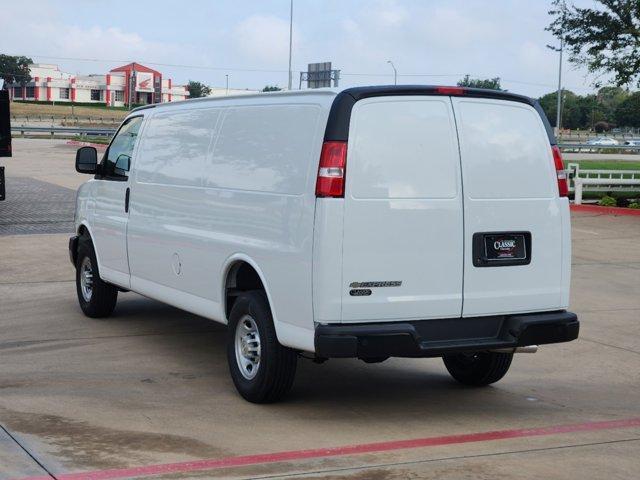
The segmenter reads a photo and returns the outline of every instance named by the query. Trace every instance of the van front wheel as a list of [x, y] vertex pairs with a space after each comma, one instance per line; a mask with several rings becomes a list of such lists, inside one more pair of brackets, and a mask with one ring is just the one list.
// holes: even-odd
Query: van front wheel
[[228, 329], [227, 355], [231, 375], [236, 388], [242, 397], [253, 403], [270, 403], [280, 400], [292, 387], [296, 370], [297, 356], [295, 351], [282, 345], [278, 342], [269, 305], [265, 295], [262, 291], [243, 292], [236, 300], [230, 314]]
[[481, 352], [474, 352], [472, 353], [464, 353], [452, 355], [446, 355], [443, 357], [444, 363], [451, 376], [459, 382], [466, 385], [473, 386], [485, 386], [499, 381], [508, 371], [512, 361], [513, 353]]
[[76, 286], [77, 294], [80, 306], [85, 315], [94, 318], [99, 318], [108, 317], [113, 311], [117, 302], [118, 288], [105, 282], [100, 279], [97, 260], [93, 245], [91, 241], [88, 237], [82, 236], [79, 242], [76, 266]]

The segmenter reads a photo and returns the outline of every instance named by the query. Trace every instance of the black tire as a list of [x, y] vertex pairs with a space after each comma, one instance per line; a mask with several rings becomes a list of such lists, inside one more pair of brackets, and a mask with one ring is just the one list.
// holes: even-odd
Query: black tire
[[[265, 294], [261, 291], [247, 291], [239, 295], [234, 304], [230, 314], [228, 329], [227, 355], [230, 372], [236, 388], [242, 397], [251, 403], [273, 403], [283, 398], [292, 387], [295, 375], [297, 363], [297, 353], [293, 350], [283, 346], [278, 342], [269, 305]], [[259, 334], [260, 342], [259, 363], [254, 377], [249, 379], [242, 373], [236, 353], [236, 330], [240, 321], [248, 316], [253, 320]]]
[[[79, 303], [82, 310], [86, 316], [94, 318], [103, 318], [111, 315], [115, 307], [117, 299], [118, 291], [116, 287], [101, 280], [98, 269], [98, 265], [93, 245], [90, 238], [86, 236], [82, 236], [79, 240], [78, 245], [78, 251], [76, 263], [76, 289]], [[85, 259], [89, 259], [92, 276], [91, 294], [89, 299], [85, 298], [83, 291], [81, 282], [82, 268]]]
[[499, 381], [508, 371], [512, 361], [513, 353], [479, 352], [475, 353], [448, 355], [443, 357], [444, 363], [451, 376], [459, 382], [466, 385], [473, 386], [485, 386]]

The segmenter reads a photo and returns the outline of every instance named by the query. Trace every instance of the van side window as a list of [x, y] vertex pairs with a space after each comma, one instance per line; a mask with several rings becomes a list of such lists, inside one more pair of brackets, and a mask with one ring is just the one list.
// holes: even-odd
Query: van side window
[[104, 156], [101, 163], [101, 179], [118, 179], [127, 178], [127, 174], [130, 168], [131, 158], [143, 118], [143, 116], [129, 118], [120, 128]]

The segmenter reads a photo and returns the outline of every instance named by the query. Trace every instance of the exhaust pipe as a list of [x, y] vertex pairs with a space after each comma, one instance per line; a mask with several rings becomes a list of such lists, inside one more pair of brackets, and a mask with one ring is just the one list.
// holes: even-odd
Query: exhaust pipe
[[536, 353], [538, 349], [538, 345], [531, 345], [527, 346], [523, 346], [512, 348], [497, 349], [491, 350], [491, 352], [500, 353]]

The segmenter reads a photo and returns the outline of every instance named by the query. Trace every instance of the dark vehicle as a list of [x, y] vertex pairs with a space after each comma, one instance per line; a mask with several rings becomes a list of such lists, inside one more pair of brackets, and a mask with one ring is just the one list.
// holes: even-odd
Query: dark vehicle
[[[8, 90], [0, 90], [0, 157], [11, 157], [11, 137], [10, 116]], [[5, 190], [4, 167], [0, 165], [0, 201], [5, 199]]]

